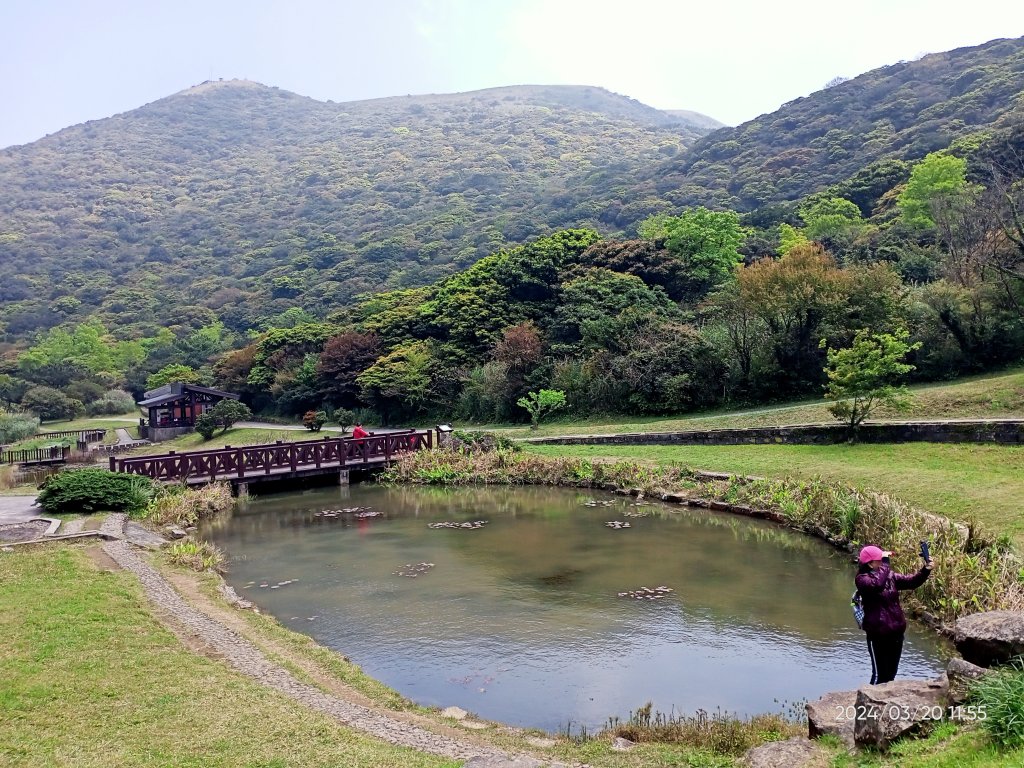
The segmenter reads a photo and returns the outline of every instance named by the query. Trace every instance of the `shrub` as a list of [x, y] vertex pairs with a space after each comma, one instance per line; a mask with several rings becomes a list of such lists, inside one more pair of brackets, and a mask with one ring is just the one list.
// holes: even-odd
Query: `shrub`
[[33, 435], [38, 431], [39, 423], [39, 418], [33, 414], [17, 411], [8, 411], [0, 410], [0, 444], [10, 444]]
[[985, 719], [980, 722], [990, 739], [1001, 747], [1009, 749], [1024, 747], [1024, 660], [1018, 658], [1007, 667], [984, 676], [974, 683], [971, 688], [971, 702], [979, 707], [979, 711], [984, 711]]
[[302, 420], [304, 426], [309, 430], [313, 432], [319, 432], [328, 419], [325, 411], [314, 411], [310, 410], [305, 413]]
[[223, 566], [225, 559], [223, 552], [214, 545], [201, 541], [183, 540], [173, 543], [167, 550], [168, 558], [171, 563], [184, 566], [196, 571], [201, 571], [212, 569], [219, 572], [223, 570]]
[[136, 405], [134, 397], [129, 393], [123, 390], [114, 389], [106, 392], [98, 399], [87, 404], [85, 412], [89, 415], [117, 415], [136, 411]]
[[194, 426], [197, 433], [201, 435], [204, 440], [211, 440], [217, 427], [217, 420], [209, 413], [201, 413], [195, 420]]
[[111, 472], [107, 470], [92, 468], [61, 472], [46, 479], [39, 487], [37, 502], [45, 511], [52, 514], [71, 513], [90, 513], [102, 510], [139, 514], [146, 508], [154, 493], [154, 484], [150, 479], [139, 475]]

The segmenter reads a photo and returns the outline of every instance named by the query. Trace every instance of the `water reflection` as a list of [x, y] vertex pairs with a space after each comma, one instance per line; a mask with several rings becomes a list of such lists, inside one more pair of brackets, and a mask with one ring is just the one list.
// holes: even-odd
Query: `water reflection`
[[[569, 721], [596, 726], [650, 700], [662, 711], [722, 708], [743, 713], [778, 710], [775, 699], [796, 700], [862, 684], [871, 674], [862, 633], [855, 627], [848, 605], [854, 571], [844, 556], [815, 541], [761, 521], [659, 504], [636, 506], [634, 499], [545, 487], [453, 489], [358, 486], [252, 499], [246, 509], [204, 532], [233, 557], [228, 580], [243, 594], [288, 625], [351, 657], [370, 674], [424, 705], [458, 705], [494, 720], [555, 730]], [[941, 669], [943, 651], [935, 637], [911, 630], [901, 670], [904, 675], [929, 675]], [[366, 506], [385, 514], [370, 520], [316, 517], [323, 509]], [[619, 599], [618, 592], [661, 584], [675, 591], [662, 601]], [[477, 530], [428, 529], [428, 523], [446, 520], [489, 520]], [[435, 565], [412, 579], [395, 573], [421, 563]], [[612, 531], [604, 522], [628, 519], [631, 528]], [[612, 500], [612, 506], [584, 506], [591, 499]]]

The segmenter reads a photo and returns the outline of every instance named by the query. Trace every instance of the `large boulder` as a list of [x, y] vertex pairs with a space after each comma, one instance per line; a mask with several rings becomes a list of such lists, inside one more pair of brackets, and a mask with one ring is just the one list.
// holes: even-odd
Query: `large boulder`
[[855, 746], [854, 732], [855, 706], [858, 691], [840, 691], [826, 694], [818, 700], [808, 703], [805, 707], [808, 719], [809, 737], [815, 739], [823, 735], [835, 735], [851, 748]]
[[748, 750], [743, 758], [742, 765], [746, 768], [825, 768], [830, 762], [828, 754], [812, 741], [802, 737], [795, 737], [785, 741], [767, 743]]
[[965, 660], [982, 667], [989, 667], [1007, 662], [1017, 656], [1024, 654], [1024, 612], [1000, 611], [992, 611], [969, 615], [956, 621], [954, 641], [957, 649]]
[[948, 690], [948, 682], [944, 675], [934, 681], [918, 680], [896, 681], [874, 686], [870, 685], [858, 689], [855, 705], [854, 737], [856, 745], [861, 747], [870, 746], [884, 751], [895, 741], [903, 736], [913, 734], [942, 719], [946, 710]]
[[963, 659], [954, 657], [948, 663], [946, 673], [949, 684], [948, 700], [950, 705], [957, 705], [962, 704], [966, 701], [971, 683], [986, 674], [988, 670], [971, 663]]

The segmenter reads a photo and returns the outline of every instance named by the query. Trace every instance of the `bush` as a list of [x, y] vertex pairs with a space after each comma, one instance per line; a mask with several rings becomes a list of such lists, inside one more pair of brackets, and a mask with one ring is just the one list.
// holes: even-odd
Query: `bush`
[[226, 432], [235, 422], [251, 419], [253, 415], [251, 409], [246, 405], [237, 400], [231, 399], [224, 399], [217, 403], [209, 412], [210, 415], [215, 421]]
[[334, 411], [334, 419], [342, 429], [342, 433], [347, 432], [349, 427], [356, 423], [356, 414], [351, 410], [342, 408]]
[[129, 393], [123, 390], [114, 389], [106, 392], [97, 400], [90, 402], [86, 405], [86, 413], [91, 416], [102, 415], [117, 415], [136, 411], [136, 403], [134, 397]]
[[154, 484], [149, 478], [138, 475], [111, 472], [104, 469], [83, 469], [61, 472], [48, 478], [39, 487], [37, 502], [46, 512], [53, 514], [90, 513], [101, 510], [139, 514], [145, 510], [155, 491]]
[[24, 409], [35, 413], [43, 420], [71, 419], [85, 410], [81, 401], [69, 397], [58, 390], [43, 386], [38, 386], [30, 389], [26, 392], [21, 401], [21, 405]]
[[1007, 667], [984, 676], [974, 683], [971, 688], [971, 703], [984, 710], [985, 718], [980, 723], [992, 741], [1001, 747], [1009, 749], [1024, 747], [1024, 660], [1018, 658]]
[[8, 411], [0, 410], [0, 444], [9, 444], [34, 435], [38, 431], [39, 423], [39, 418], [33, 414], [17, 411]]
[[195, 420], [194, 426], [197, 433], [201, 435], [204, 440], [211, 440], [217, 427], [217, 420], [209, 413], [201, 413]]
[[314, 411], [310, 410], [305, 413], [302, 420], [304, 426], [309, 430], [313, 432], [319, 432], [327, 421], [327, 414], [323, 411]]

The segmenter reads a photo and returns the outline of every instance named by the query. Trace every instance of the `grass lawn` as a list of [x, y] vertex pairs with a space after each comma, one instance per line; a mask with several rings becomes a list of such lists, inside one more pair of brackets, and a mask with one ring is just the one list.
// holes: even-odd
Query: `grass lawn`
[[1024, 549], [1024, 447], [966, 444], [911, 443], [891, 445], [844, 445], [634, 446], [525, 446], [524, 450], [541, 454], [637, 460], [659, 463], [676, 463], [700, 469], [748, 475], [810, 479], [815, 476], [845, 482], [864, 489], [890, 493], [923, 510], [942, 514], [956, 520], [975, 519], [991, 532], [1011, 534], [1018, 546]]
[[236, 673], [223, 664], [190, 652], [152, 617], [136, 578], [128, 573], [99, 571], [82, 548], [47, 547], [0, 554], [0, 735], [0, 764], [30, 767], [59, 765], [92, 766], [317, 766], [454, 768], [460, 763], [385, 744], [350, 729]]
[[[789, 425], [807, 423], [829, 423], [834, 421], [821, 398], [801, 402], [734, 411], [707, 412], [675, 417], [599, 417], [577, 420], [555, 420], [540, 426], [538, 430], [531, 431], [528, 425], [498, 424], [478, 427], [511, 437], [633, 432]], [[1024, 371], [1018, 370], [995, 375], [987, 375], [962, 379], [952, 383], [920, 385], [911, 388], [914, 398], [911, 409], [901, 413], [880, 408], [871, 418], [883, 419], [1024, 418]]]

